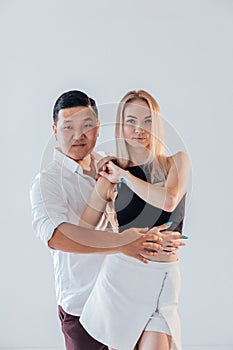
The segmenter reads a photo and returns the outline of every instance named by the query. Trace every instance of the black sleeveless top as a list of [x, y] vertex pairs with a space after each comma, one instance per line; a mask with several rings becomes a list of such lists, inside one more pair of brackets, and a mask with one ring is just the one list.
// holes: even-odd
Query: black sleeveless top
[[[117, 213], [117, 217], [119, 225], [119, 231], [121, 232], [127, 228], [138, 227], [147, 227], [151, 228], [152, 227], [161, 225], [168, 222], [168, 221], [172, 221], [173, 223], [169, 228], [170, 231], [175, 231], [182, 232], [183, 222], [185, 210], [185, 194], [173, 212], [168, 212], [161, 209], [153, 206], [147, 203], [136, 194], [126, 185], [126, 184], [122, 183], [117, 186], [118, 193], [115, 202], [115, 209]], [[138, 166], [128, 167], [127, 169], [132, 175], [150, 183], [151, 181], [150, 167], [142, 165]]]

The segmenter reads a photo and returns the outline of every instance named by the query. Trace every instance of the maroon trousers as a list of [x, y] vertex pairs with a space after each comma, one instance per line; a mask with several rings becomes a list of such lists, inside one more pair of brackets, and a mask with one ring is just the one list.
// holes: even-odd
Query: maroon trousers
[[67, 313], [63, 310], [61, 306], [58, 306], [58, 312], [61, 323], [63, 333], [65, 338], [66, 350], [108, 350], [108, 347], [102, 344], [90, 336], [79, 322], [79, 317], [71, 315]]

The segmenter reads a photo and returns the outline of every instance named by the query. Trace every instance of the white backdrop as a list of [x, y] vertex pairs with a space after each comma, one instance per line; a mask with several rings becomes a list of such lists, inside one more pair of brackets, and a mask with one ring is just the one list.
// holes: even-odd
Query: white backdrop
[[[144, 0], [92, 1], [86, 2], [79, 0], [10, 0], [0, 0], [1, 72], [1, 151], [2, 155], [1, 178], [1, 237], [0, 270], [1, 275], [0, 302], [0, 348], [21, 347], [62, 347], [63, 343], [56, 311], [52, 263], [49, 252], [34, 236], [31, 226], [29, 191], [31, 180], [39, 170], [43, 150], [51, 136], [52, 108], [54, 101], [62, 92], [72, 89], [80, 89], [94, 97], [100, 105], [118, 101], [128, 89], [145, 88], [159, 100], [163, 114], [180, 135], [191, 158], [193, 171], [191, 201], [188, 206], [184, 232], [190, 236], [188, 244], [181, 252], [182, 284], [180, 311], [183, 327], [183, 344], [233, 345], [232, 318], [233, 305], [232, 248], [232, 159], [231, 154], [232, 150], [233, 40], [233, 0]], [[99, 117], [103, 122], [114, 120], [114, 115], [103, 115]], [[107, 136], [103, 132], [101, 141]]]

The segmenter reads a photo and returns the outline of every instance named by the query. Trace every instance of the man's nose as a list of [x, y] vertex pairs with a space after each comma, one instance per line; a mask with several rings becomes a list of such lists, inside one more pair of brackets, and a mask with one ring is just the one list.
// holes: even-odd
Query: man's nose
[[81, 128], [76, 128], [74, 129], [73, 138], [77, 140], [84, 137], [84, 134], [82, 128], [80, 127]]

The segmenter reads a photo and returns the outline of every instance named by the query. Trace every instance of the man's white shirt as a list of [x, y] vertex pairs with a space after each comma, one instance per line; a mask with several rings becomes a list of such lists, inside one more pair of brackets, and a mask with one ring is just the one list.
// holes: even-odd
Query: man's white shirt
[[[54, 159], [48, 167], [35, 177], [30, 193], [31, 199], [33, 222], [33, 227], [37, 236], [48, 246], [48, 242], [52, 236], [55, 229], [62, 223], [67, 222], [77, 225], [80, 217], [85, 209], [88, 200], [96, 181], [89, 176], [84, 174], [81, 166], [77, 163], [63, 154], [57, 148], [54, 152]], [[55, 277], [55, 285], [57, 302], [67, 313], [79, 316], [86, 301], [94, 285], [104, 259], [106, 255], [100, 254], [78, 254], [63, 252], [58, 250], [54, 250], [49, 248], [53, 257]]]

